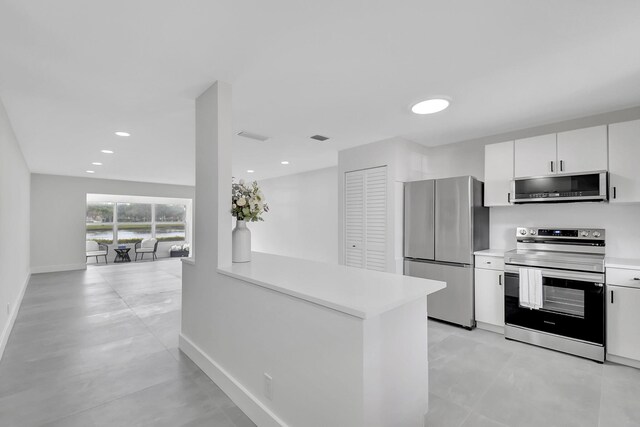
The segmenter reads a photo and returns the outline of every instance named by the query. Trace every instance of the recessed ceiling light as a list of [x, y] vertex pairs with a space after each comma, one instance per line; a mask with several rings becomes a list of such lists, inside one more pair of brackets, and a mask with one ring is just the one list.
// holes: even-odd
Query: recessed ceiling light
[[446, 99], [442, 98], [435, 98], [422, 101], [417, 103], [413, 105], [411, 109], [413, 113], [423, 115], [427, 114], [431, 114], [439, 112], [445, 109], [450, 105], [450, 101]]
[[107, 154], [114, 154], [114, 151], [110, 150], [101, 150], [102, 153]]
[[250, 169], [246, 171], [248, 172], [246, 173], [254, 173], [255, 171]]
[[96, 172], [92, 170], [86, 170], [86, 173], [93, 174]]
[[281, 164], [284, 165], [288, 165], [289, 163], [289, 161], [281, 161]]
[[103, 165], [101, 162], [93, 162], [92, 165], [100, 166]]
[[115, 135], [123, 137], [127, 137], [130, 136], [130, 133], [121, 131], [117, 131], [116, 133], [115, 131]]

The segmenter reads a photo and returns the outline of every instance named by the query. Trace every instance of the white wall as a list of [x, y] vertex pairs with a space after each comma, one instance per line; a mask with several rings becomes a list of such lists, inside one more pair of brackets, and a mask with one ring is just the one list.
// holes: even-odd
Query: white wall
[[259, 182], [271, 211], [262, 216], [266, 221], [249, 223], [252, 236], [252, 250], [331, 263], [338, 263], [338, 258], [336, 249], [338, 240], [338, 197], [337, 193], [338, 173], [337, 167], [329, 168], [264, 180]]
[[29, 238], [30, 230], [29, 216], [30, 206], [30, 173], [21, 151], [5, 109], [0, 100], [0, 234], [2, 241], [0, 249], [0, 357], [1, 357], [30, 274], [29, 262], [30, 254]]
[[[126, 181], [71, 177], [39, 174], [31, 174], [31, 265], [33, 273], [77, 269], [85, 268], [85, 232], [86, 198], [88, 193], [109, 194], [194, 199], [194, 187]], [[163, 243], [163, 251], [171, 246], [171, 242]], [[110, 263], [115, 254], [110, 254]]]
[[515, 245], [515, 228], [519, 226], [543, 226], [601, 228], [606, 229], [606, 256], [629, 258], [640, 258], [640, 204], [581, 203], [563, 204], [522, 205], [491, 208], [491, 238], [490, 247], [500, 249], [513, 249]]

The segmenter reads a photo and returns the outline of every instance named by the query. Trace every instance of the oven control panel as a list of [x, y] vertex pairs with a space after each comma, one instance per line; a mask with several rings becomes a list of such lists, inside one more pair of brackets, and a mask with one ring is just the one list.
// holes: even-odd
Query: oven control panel
[[521, 240], [525, 238], [533, 238], [556, 239], [560, 240], [567, 239], [592, 240], [605, 241], [605, 230], [597, 228], [546, 228], [518, 227], [516, 231], [516, 236], [517, 240]]

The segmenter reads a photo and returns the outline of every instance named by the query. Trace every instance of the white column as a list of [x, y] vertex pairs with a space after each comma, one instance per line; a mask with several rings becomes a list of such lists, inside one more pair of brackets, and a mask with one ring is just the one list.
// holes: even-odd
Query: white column
[[231, 169], [232, 145], [232, 94], [231, 85], [218, 81], [196, 99], [196, 185], [194, 213], [195, 221], [193, 240], [193, 250], [198, 271], [206, 273], [214, 273], [217, 265], [231, 265], [231, 223], [230, 206], [232, 173]]

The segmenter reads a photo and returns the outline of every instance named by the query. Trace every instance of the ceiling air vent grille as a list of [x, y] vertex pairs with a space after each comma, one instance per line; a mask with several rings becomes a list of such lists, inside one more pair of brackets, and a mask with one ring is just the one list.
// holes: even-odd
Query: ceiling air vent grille
[[243, 131], [241, 131], [236, 134], [240, 136], [262, 142], [268, 141], [269, 137], [249, 132]]
[[325, 141], [329, 139], [329, 137], [327, 137], [320, 135], [315, 135], [310, 137], [310, 138], [318, 141]]

